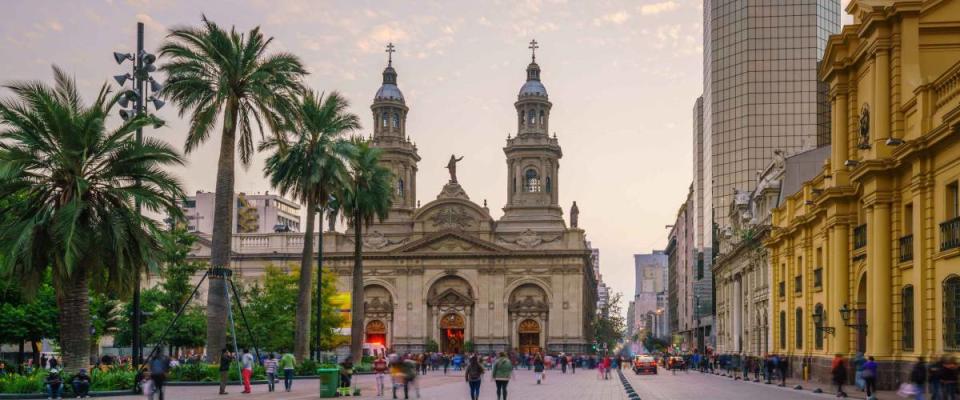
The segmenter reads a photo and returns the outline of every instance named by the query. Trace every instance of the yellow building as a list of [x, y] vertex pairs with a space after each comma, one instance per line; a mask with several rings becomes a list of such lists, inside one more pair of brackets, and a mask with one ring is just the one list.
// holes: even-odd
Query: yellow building
[[855, 21], [829, 40], [819, 74], [828, 85], [831, 104], [831, 155], [821, 172], [774, 210], [771, 237], [765, 242], [772, 259], [772, 351], [789, 356], [794, 376], [800, 376], [803, 364], [810, 365], [813, 378], [829, 382], [829, 359], [837, 352], [851, 357], [859, 351], [876, 358], [880, 364], [879, 386], [889, 388], [904, 380], [917, 356], [931, 358], [960, 350], [960, 144], [960, 1], [936, 0], [914, 1], [852, 0], [846, 10]]

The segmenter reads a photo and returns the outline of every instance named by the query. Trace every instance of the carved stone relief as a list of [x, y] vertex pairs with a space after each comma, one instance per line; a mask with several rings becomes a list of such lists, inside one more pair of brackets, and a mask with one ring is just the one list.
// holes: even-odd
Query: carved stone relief
[[462, 206], [454, 206], [450, 207], [444, 207], [429, 217], [433, 227], [447, 229], [463, 229], [467, 228], [474, 223], [474, 220]]
[[545, 236], [537, 233], [529, 229], [528, 229], [517, 237], [508, 239], [502, 236], [498, 236], [498, 241], [517, 245], [524, 248], [533, 248], [545, 243], [553, 242], [559, 239], [562, 235], [558, 234], [553, 236]]

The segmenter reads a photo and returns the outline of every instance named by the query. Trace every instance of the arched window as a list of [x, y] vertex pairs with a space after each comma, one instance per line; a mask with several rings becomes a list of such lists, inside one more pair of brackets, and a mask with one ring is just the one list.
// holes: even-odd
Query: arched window
[[795, 335], [796, 349], [802, 349], [803, 345], [803, 314], [802, 308], [797, 307], [795, 311]]
[[[822, 350], [823, 348], [824, 333], [822, 329], [823, 327], [823, 317], [818, 321], [815, 320], [815, 349]], [[815, 307], [814, 315], [822, 315], [825, 319], [825, 316], [822, 304], [818, 303]]]
[[542, 128], [544, 126], [545, 120], [545, 116], [544, 111], [541, 110], [539, 113], [539, 124]]
[[395, 113], [393, 115], [393, 125], [391, 125], [395, 128], [399, 128], [400, 126], [400, 119], [399, 114]]
[[532, 109], [528, 111], [528, 124], [532, 126], [536, 124], [536, 112]]
[[536, 170], [532, 169], [528, 169], [525, 173], [524, 188], [524, 192], [540, 192], [541, 190], [540, 178]]
[[400, 198], [404, 197], [404, 183], [403, 179], [398, 179], [396, 187], [396, 196]]
[[387, 128], [388, 126], [388, 115], [387, 113], [383, 113], [382, 116], [382, 126], [383, 128]]
[[787, 324], [785, 311], [780, 311], [779, 323], [780, 327], [779, 332], [779, 340], [781, 349], [786, 349], [786, 332]]
[[902, 289], [902, 325], [903, 333], [902, 337], [903, 347], [904, 351], [912, 351], [914, 348], [914, 289], [910, 284]]
[[551, 193], [552, 189], [552, 182], [550, 176], [546, 177], [545, 186], [545, 190], [547, 193]]
[[945, 343], [945, 350], [950, 351], [955, 351], [960, 350], [960, 277], [953, 276], [944, 281], [943, 286], [944, 331]]

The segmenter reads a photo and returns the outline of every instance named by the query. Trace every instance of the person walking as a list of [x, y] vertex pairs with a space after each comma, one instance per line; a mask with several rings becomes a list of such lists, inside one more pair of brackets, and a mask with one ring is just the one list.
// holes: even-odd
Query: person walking
[[958, 377], [958, 365], [955, 357], [951, 356], [946, 359], [941, 372], [941, 400], [955, 400], [956, 398]]
[[227, 380], [228, 382], [229, 371], [233, 358], [230, 352], [225, 348], [221, 351], [219, 370], [220, 377], [220, 381], [219, 394], [224, 395], [229, 394], [226, 392]]
[[866, 362], [866, 358], [862, 352], [857, 352], [854, 361], [854, 365], [856, 369], [855, 376], [855, 384], [860, 391], [864, 391], [865, 387], [865, 383], [862, 375], [863, 373], [863, 367]]
[[842, 354], [837, 353], [833, 360], [831, 368], [832, 379], [834, 384], [837, 388], [837, 397], [847, 397], [847, 394], [843, 390], [843, 386], [846, 382], [847, 376], [847, 369]]
[[558, 356], [558, 361], [560, 365], [562, 374], [565, 374], [567, 369], [567, 359], [565, 355], [562, 354]]
[[923, 357], [919, 357], [917, 363], [914, 364], [910, 374], [910, 380], [914, 390], [914, 400], [924, 400], [925, 397], [927, 377], [927, 366]]
[[296, 367], [296, 360], [293, 354], [289, 352], [282, 355], [280, 360], [278, 364], [279, 368], [283, 370], [284, 378], [284, 387], [286, 392], [290, 392], [292, 389], [292, 385], [295, 367]]
[[533, 364], [533, 369], [535, 374], [536, 380], [536, 384], [541, 384], [541, 382], [544, 378], [544, 363], [542, 358], [539, 353], [535, 357]]
[[168, 357], [162, 354], [159, 354], [153, 358], [149, 365], [150, 375], [153, 385], [154, 392], [159, 394], [159, 400], [164, 400], [164, 384], [166, 379], [166, 375], [169, 368], [170, 362]]
[[468, 384], [471, 400], [478, 400], [482, 377], [484, 371], [477, 356], [473, 355], [469, 359], [468, 365], [465, 371], [465, 379]]
[[779, 363], [778, 363], [781, 382], [780, 386], [785, 388], [786, 382], [789, 365], [787, 358], [779, 358]]
[[945, 356], [941, 356], [941, 358], [935, 361], [928, 366], [927, 372], [930, 389], [930, 400], [940, 400], [941, 398], [940, 394], [942, 373], [946, 358]]
[[874, 394], [876, 390], [876, 382], [878, 365], [873, 356], [869, 356], [865, 362], [862, 374], [864, 380], [867, 399], [875, 399]]
[[271, 352], [268, 356], [263, 362], [264, 367], [268, 385], [268, 392], [275, 392], [275, 384], [277, 380], [278, 361], [276, 358], [276, 354]]
[[572, 374], [575, 374], [578, 362], [580, 361], [579, 356], [575, 355], [574, 356], [570, 356], [570, 362]]
[[507, 400], [507, 387], [510, 379], [514, 376], [512, 361], [507, 357], [505, 352], [500, 352], [499, 356], [492, 366], [492, 378], [496, 385], [497, 400]]
[[241, 372], [242, 382], [244, 389], [241, 393], [247, 394], [251, 393], [252, 389], [250, 381], [253, 373], [254, 363], [254, 358], [248, 349], [244, 348], [243, 353], [241, 357], [241, 363], [242, 367]]
[[384, 355], [379, 355], [373, 363], [373, 371], [375, 375], [375, 383], [377, 390], [377, 397], [383, 397], [384, 384], [385, 376], [388, 370], [386, 361], [383, 356]]

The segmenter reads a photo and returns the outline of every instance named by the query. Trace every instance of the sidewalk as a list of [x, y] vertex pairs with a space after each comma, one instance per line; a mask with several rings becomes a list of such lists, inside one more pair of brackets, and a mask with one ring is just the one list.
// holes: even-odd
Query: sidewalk
[[[793, 390], [796, 385], [801, 385], [802, 391], [811, 392], [818, 388], [825, 394], [836, 395], [835, 387], [830, 384], [822, 384], [811, 381], [804, 381], [792, 378], [786, 379], [786, 386], [781, 389], [786, 390]], [[858, 389], [854, 384], [844, 385], [844, 390], [847, 394], [849, 399], [866, 399], [866, 394]], [[877, 400], [898, 400], [903, 398], [897, 396], [896, 391], [877, 391], [876, 396]], [[745, 384], [772, 386], [779, 385], [779, 381], [766, 385], [761, 375], [761, 382], [753, 382], [753, 374], [750, 374], [750, 381], [739, 381]], [[727, 379], [734, 380], [733, 378], [727, 377], [716, 373], [713, 375]]]

